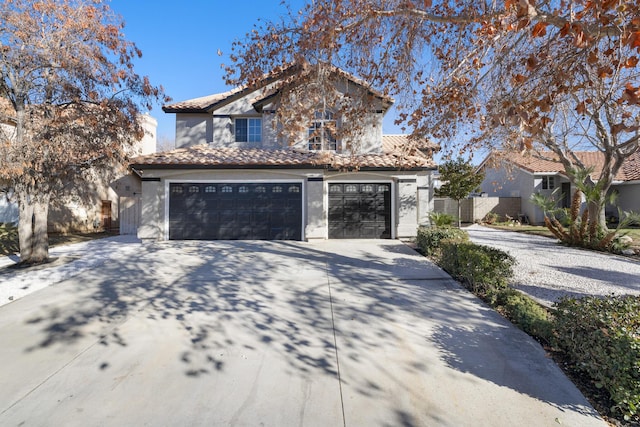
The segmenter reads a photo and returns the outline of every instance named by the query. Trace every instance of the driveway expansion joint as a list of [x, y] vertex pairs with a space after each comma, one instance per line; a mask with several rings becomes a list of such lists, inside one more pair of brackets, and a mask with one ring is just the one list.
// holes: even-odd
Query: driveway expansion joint
[[333, 336], [335, 353], [336, 363], [336, 368], [337, 372], [339, 389], [341, 410], [342, 412], [343, 427], [346, 427], [346, 418], [344, 406], [344, 402], [339, 358], [335, 320], [333, 299], [331, 290], [331, 286], [329, 274], [330, 269], [327, 261], [325, 267], [327, 281], [327, 285], [329, 294], [329, 304], [331, 312], [331, 317]]

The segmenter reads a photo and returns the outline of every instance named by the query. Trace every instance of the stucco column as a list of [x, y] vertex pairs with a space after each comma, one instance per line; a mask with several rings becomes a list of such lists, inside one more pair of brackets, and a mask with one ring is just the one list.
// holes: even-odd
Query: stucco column
[[433, 186], [431, 174], [417, 177], [417, 207], [418, 205], [417, 217], [418, 225], [429, 225], [430, 223], [429, 215], [434, 210], [433, 191]]
[[398, 222], [396, 238], [408, 238], [417, 236], [418, 210], [417, 204], [418, 193], [417, 177], [398, 177], [397, 182]]
[[326, 199], [324, 189], [324, 181], [323, 177], [308, 177], [306, 184], [306, 216], [305, 239], [323, 239], [327, 238], [327, 217], [325, 213], [328, 209], [325, 205]]

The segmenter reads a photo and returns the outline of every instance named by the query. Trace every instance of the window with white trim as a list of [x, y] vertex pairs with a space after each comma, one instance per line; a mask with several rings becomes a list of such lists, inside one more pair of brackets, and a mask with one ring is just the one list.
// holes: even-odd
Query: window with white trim
[[314, 118], [308, 129], [308, 150], [337, 150], [337, 141], [335, 137], [336, 121], [332, 112], [327, 110], [315, 112]]
[[555, 177], [553, 176], [542, 176], [542, 189], [545, 190], [553, 190], [555, 187]]
[[261, 118], [237, 118], [234, 120], [235, 136], [235, 142], [243, 142], [255, 144], [261, 142], [262, 138], [262, 122]]

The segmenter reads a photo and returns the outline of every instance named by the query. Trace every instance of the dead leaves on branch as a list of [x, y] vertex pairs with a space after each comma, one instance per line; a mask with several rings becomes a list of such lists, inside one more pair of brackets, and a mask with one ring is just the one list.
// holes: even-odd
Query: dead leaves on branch
[[631, 83], [627, 83], [624, 90], [621, 98], [620, 99], [620, 103], [626, 103], [630, 105], [640, 105], [640, 87], [633, 86]]
[[[485, 117], [485, 130], [494, 120], [484, 106], [496, 94], [487, 92], [496, 80], [506, 94], [519, 90], [517, 102], [532, 113], [524, 126], [533, 132], [547, 129], [555, 107], [574, 93], [577, 99], [571, 109], [578, 116], [588, 116], [593, 106], [602, 104], [590, 92], [596, 91], [596, 87], [610, 85], [611, 101], [629, 107], [638, 105], [637, 80], [633, 80], [640, 70], [640, 4], [633, 2], [577, 0], [559, 0], [555, 2], [539, 2], [532, 0], [507, 0], [503, 2], [458, 0], [436, 2], [416, 0], [393, 0], [382, 2], [363, 0], [320, 0], [312, 3], [298, 15], [296, 22], [279, 25], [268, 25], [253, 34], [246, 44], [238, 44], [234, 53], [236, 70], [259, 70], [263, 73], [287, 60], [322, 58], [376, 83], [386, 85], [387, 93], [412, 103], [403, 114], [415, 129], [444, 137], [451, 136], [459, 123], [466, 127], [475, 119]], [[584, 79], [578, 70], [584, 65], [590, 76]], [[511, 122], [507, 112], [502, 111], [506, 122]]]
[[137, 121], [141, 108], [150, 109], [152, 103], [166, 101], [162, 87], [153, 86], [148, 79], [135, 73], [132, 60], [142, 55], [134, 43], [125, 39], [122, 20], [110, 11], [107, 2], [100, 0], [4, 0], [0, 6], [0, 42], [4, 48], [0, 61], [0, 66], [5, 72], [0, 77], [1, 96], [11, 100], [13, 115], [24, 119], [14, 121], [19, 130], [0, 147], [0, 178], [10, 179], [13, 184], [37, 188], [54, 188], [69, 175], [97, 163], [123, 161], [133, 140], [142, 136], [142, 130]]

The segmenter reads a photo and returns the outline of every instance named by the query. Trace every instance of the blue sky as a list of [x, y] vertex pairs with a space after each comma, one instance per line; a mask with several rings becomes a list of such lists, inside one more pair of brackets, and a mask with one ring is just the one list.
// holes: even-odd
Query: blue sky
[[[159, 1], [149, 2], [126, 0], [111, 0], [110, 5], [112, 10], [122, 16], [126, 25], [124, 31], [127, 39], [134, 42], [142, 51], [143, 57], [135, 62], [136, 73], [149, 76], [153, 84], [163, 86], [168, 94], [175, 102], [230, 90], [223, 82], [224, 71], [220, 68], [222, 63], [230, 64], [228, 57], [233, 41], [244, 37], [260, 19], [276, 21], [288, 11], [279, 0], [240, 0], [230, 1], [208, 0]], [[163, 113], [158, 104], [150, 113], [158, 120], [158, 137], [160, 141], [164, 139], [175, 140], [175, 115]], [[401, 133], [392, 124], [392, 117], [386, 117], [384, 133]], [[292, 10], [297, 11], [304, 5], [305, 0], [288, 0]], [[222, 56], [217, 55], [218, 50], [222, 51]]]

